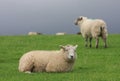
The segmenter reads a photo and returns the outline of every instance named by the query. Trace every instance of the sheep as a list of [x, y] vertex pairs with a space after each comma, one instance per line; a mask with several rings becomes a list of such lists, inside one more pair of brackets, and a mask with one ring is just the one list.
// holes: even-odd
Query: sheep
[[20, 58], [19, 62], [19, 66], [18, 68], [20, 72], [30, 73], [35, 72], [64, 72], [71, 71], [73, 67], [77, 55], [75, 51], [78, 45], [72, 46], [74, 45], [68, 45], [64, 46], [60, 46], [61, 48], [60, 50], [50, 51], [41, 50], [35, 51], [31, 51], [26, 53]]
[[67, 33], [63, 32], [60, 32], [56, 33], [56, 35], [65, 35]]
[[107, 41], [106, 43], [108, 33], [107, 32], [107, 27], [105, 21], [104, 21], [101, 19], [88, 19], [87, 17], [81, 16], [75, 20], [74, 24], [79, 26], [82, 34], [83, 38], [85, 38], [85, 45], [87, 48], [88, 44], [88, 38], [90, 43], [89, 47], [93, 47], [92, 46], [91, 42], [93, 37], [94, 38], [96, 39], [96, 46], [94, 47], [98, 48], [99, 38], [100, 36], [103, 40], [104, 41], [104, 45], [105, 49], [107, 46]]
[[29, 32], [28, 35], [41, 35], [43, 33], [35, 32]]

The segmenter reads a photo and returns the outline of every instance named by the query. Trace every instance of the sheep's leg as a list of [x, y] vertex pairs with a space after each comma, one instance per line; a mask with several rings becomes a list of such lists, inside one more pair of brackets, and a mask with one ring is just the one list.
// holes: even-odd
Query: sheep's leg
[[89, 47], [91, 48], [92, 47], [91, 40], [92, 42], [92, 38], [91, 36], [89, 40], [90, 44]]
[[46, 69], [45, 67], [46, 72], [56, 72], [57, 71], [54, 67], [54, 63], [51, 63], [51, 62], [47, 64]]
[[88, 45], [88, 37], [86, 37], [85, 40], [85, 47], [89, 46]]
[[102, 38], [104, 43], [104, 47], [107, 48], [106, 37], [104, 35]]
[[96, 41], [96, 48], [98, 48], [99, 38], [97, 36]]

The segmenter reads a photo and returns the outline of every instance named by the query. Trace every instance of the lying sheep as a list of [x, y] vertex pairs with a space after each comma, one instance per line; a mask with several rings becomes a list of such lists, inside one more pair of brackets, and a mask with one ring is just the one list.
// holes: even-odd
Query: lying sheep
[[56, 35], [65, 35], [67, 33], [63, 32], [60, 32], [56, 33]]
[[77, 47], [77, 45], [75, 46], [69, 45], [65, 45], [67, 46], [61, 46], [61, 50], [57, 51], [39, 51], [41, 50], [37, 51], [31, 51], [25, 54], [20, 58], [19, 63], [19, 71], [22, 72], [28, 73], [35, 72], [66, 72], [72, 70], [72, 68], [76, 58], [76, 53], [75, 51]]
[[29, 32], [28, 35], [41, 35], [43, 33], [35, 32]]
[[90, 48], [92, 45], [91, 44], [92, 38], [95, 38], [96, 40], [96, 48], [98, 48], [99, 38], [99, 37], [103, 37], [102, 38], [104, 42], [104, 46], [106, 49], [107, 45], [106, 43], [107, 35], [107, 29], [106, 24], [103, 20], [99, 19], [89, 19], [86, 17], [81, 16], [75, 20], [75, 25], [79, 25], [80, 27], [81, 32], [83, 37], [84, 37], [86, 42], [85, 45], [87, 48], [88, 44], [88, 40], [89, 38], [90, 46], [89, 44]]

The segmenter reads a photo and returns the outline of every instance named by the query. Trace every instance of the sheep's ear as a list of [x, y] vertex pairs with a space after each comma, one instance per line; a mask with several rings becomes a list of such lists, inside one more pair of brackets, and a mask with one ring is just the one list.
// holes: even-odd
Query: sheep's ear
[[66, 49], [66, 47], [62, 45], [59, 46], [65, 51]]
[[74, 48], [76, 49], [78, 46], [79, 45], [75, 45]]
[[65, 49], [65, 46], [61, 45], [60, 46], [59, 44], [60, 48]]

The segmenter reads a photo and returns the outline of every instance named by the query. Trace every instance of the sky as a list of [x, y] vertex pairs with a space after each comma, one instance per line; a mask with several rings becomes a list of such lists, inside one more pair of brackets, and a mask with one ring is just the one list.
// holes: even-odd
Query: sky
[[72, 34], [76, 33], [80, 31], [78, 27], [74, 25], [74, 20], [80, 16], [86, 16], [86, 17], [95, 19], [96, 18], [103, 19], [107, 24], [107, 28], [109, 33], [120, 33], [120, 0], [0, 0], [0, 35], [17, 35], [26, 34], [29, 32], [39, 32], [45, 34], [54, 34], [58, 32], [65, 32], [71, 34]]

